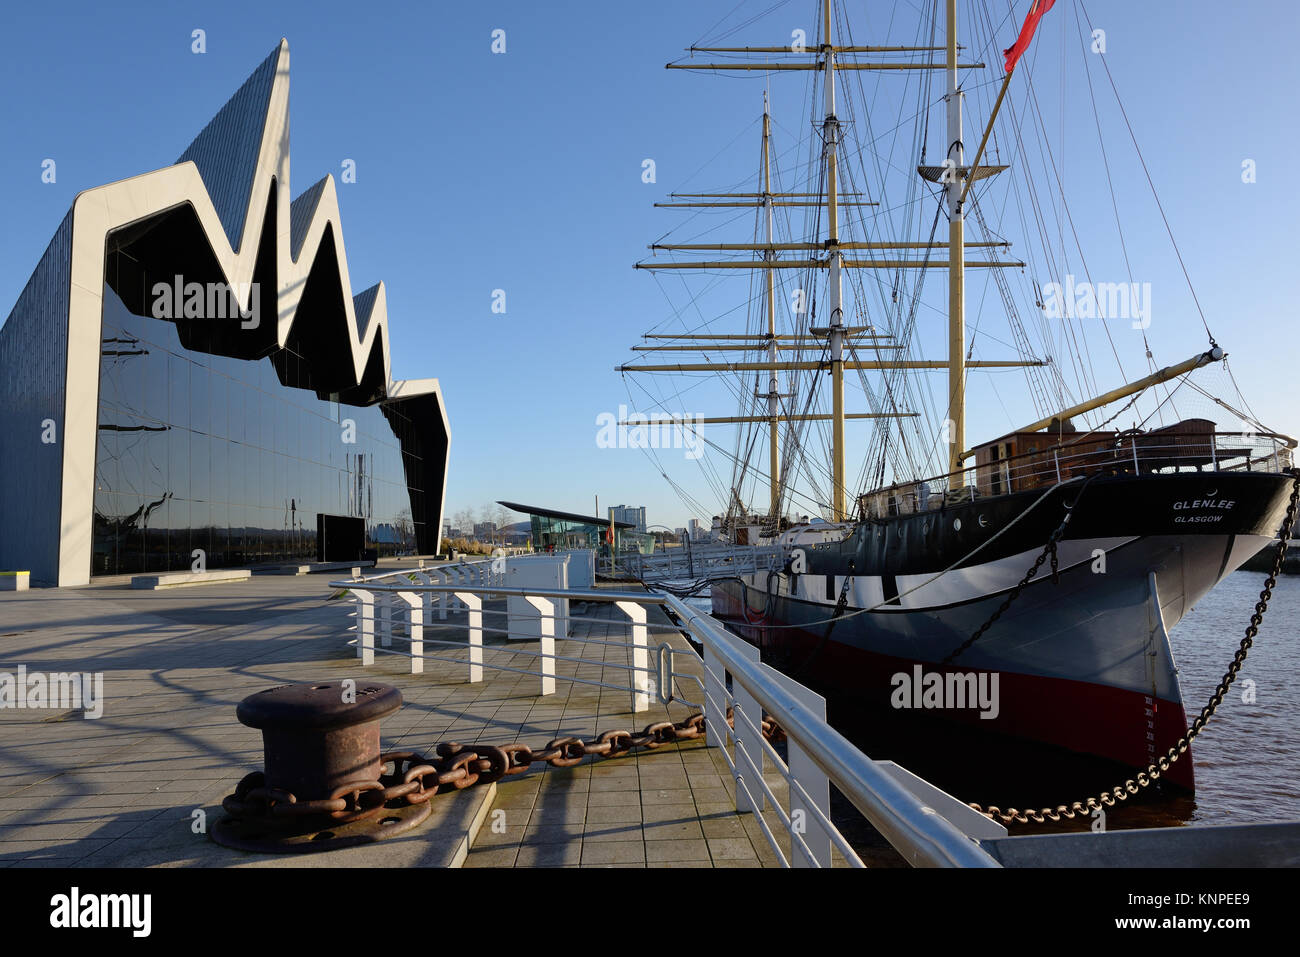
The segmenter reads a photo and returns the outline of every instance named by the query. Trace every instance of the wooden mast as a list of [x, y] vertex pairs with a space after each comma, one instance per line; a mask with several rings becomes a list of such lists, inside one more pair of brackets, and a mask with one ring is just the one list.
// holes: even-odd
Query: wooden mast
[[957, 472], [961, 467], [965, 441], [965, 297], [964, 230], [962, 176], [964, 157], [962, 130], [961, 92], [958, 86], [956, 0], [946, 0], [947, 151], [945, 160], [949, 211], [949, 271], [948, 420], [944, 434], [949, 443], [949, 472]]
[[829, 256], [829, 298], [830, 302], [829, 335], [832, 399], [832, 480], [831, 509], [833, 522], [843, 521], [847, 513], [845, 505], [844, 360], [844, 323], [841, 274], [842, 252], [838, 246], [837, 149], [839, 126], [835, 113], [835, 55], [832, 36], [831, 0], [823, 0], [824, 25], [823, 30], [825, 118], [822, 131], [826, 158], [828, 234], [826, 243]]
[[[769, 488], [770, 494], [769, 517], [773, 536], [780, 534], [780, 490], [781, 474], [779, 456], [779, 398], [778, 375], [775, 367], [778, 357], [775, 318], [775, 270], [767, 269], [766, 274], [768, 337], [767, 358], [774, 366], [769, 375], [767, 402], [769, 418]], [[767, 91], [764, 96], [762, 165], [763, 189], [766, 208], [766, 234], [767, 248], [764, 254], [768, 261], [775, 260], [776, 252], [773, 246], [773, 215], [770, 167], [770, 111]]]

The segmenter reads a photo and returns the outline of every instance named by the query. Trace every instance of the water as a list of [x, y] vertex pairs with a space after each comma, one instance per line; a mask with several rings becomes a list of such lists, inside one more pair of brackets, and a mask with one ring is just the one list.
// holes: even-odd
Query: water
[[[1108, 812], [1108, 829], [1300, 820], [1300, 686], [1300, 576], [1281, 577], [1260, 632], [1238, 678], [1211, 721], [1193, 745], [1197, 785], [1195, 799], [1151, 791]], [[1044, 761], [1032, 753], [1006, 755], [1003, 761], [988, 761], [985, 753], [978, 768], [964, 762], [962, 746], [936, 747], [934, 737], [922, 742], [899, 743], [832, 711], [830, 721], [874, 758], [891, 757], [964, 800], [990, 792], [990, 782], [1005, 782], [1004, 774], [1036, 768], [1034, 789], [1012, 788], [1025, 800], [1003, 802], [1023, 807], [1083, 799], [1123, 780], [1111, 766], [1101, 771], [1078, 761], [1060, 775], [1043, 773], [1063, 760], [1059, 755]], [[1208, 702], [1239, 644], [1267, 576], [1242, 570], [1229, 576], [1183, 619], [1171, 635], [1189, 721]], [[708, 598], [690, 600], [694, 606], [708, 612]], [[1088, 820], [1078, 820], [1061, 828], [1088, 828]]]
[[[1193, 824], [1256, 823], [1300, 819], [1300, 691], [1295, 680], [1300, 673], [1300, 576], [1281, 576], [1260, 631], [1239, 676], [1213, 718], [1193, 745], [1197, 782], [1195, 806], [1186, 822]], [[1267, 576], [1262, 573], [1239, 571], [1229, 576], [1183, 619], [1171, 636], [1189, 721], [1207, 703], [1240, 641]], [[1250, 680], [1254, 682], [1254, 703], [1242, 701]]]

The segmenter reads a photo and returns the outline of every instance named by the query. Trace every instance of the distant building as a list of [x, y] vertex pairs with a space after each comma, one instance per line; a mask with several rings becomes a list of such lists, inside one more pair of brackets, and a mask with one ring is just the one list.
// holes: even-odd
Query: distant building
[[706, 529], [698, 519], [692, 518], [688, 520], [688, 531], [689, 535], [692, 540], [698, 540], [706, 537]]
[[685, 540], [687, 536], [687, 529], [683, 527], [678, 527], [680, 528], [675, 529], [675, 533], [679, 542], [681, 542]]
[[645, 533], [647, 529], [645, 507], [638, 507], [622, 505], [610, 507], [610, 516], [615, 522], [628, 524], [634, 527], [637, 532]]
[[[609, 554], [609, 521], [598, 516], [590, 516], [504, 501], [499, 504], [518, 512], [529, 515], [529, 529], [533, 547], [539, 550], [547, 550], [577, 548], [595, 548], [602, 554]], [[627, 547], [626, 536], [636, 533], [631, 525], [616, 520], [614, 530], [614, 547], [617, 552]]]
[[486, 539], [491, 537], [497, 530], [497, 525], [493, 522], [490, 521], [486, 522], [475, 523], [473, 527], [473, 534], [476, 539]]

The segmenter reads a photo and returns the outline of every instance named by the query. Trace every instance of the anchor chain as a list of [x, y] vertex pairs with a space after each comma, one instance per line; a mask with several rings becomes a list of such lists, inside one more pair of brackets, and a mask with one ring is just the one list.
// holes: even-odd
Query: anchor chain
[[1277, 583], [1300, 501], [1300, 468], [1289, 470], [1293, 477], [1293, 483], [1272, 567], [1239, 646], [1213, 694], [1181, 738], [1162, 756], [1122, 784], [1080, 802], [1035, 810], [1001, 809], [994, 805], [986, 809], [974, 801], [968, 806], [991, 818], [997, 818], [1007, 823], [1044, 823], [1048, 820], [1058, 822], [1063, 819], [1071, 820], [1103, 807], [1113, 807], [1152, 784], [1183, 755], [1216, 712], [1237, 676], [1253, 644]]
[[[554, 738], [544, 748], [535, 750], [520, 742], [504, 745], [441, 743], [435, 747], [436, 760], [412, 751], [393, 751], [380, 754], [381, 767], [393, 766], [376, 781], [346, 783], [324, 799], [302, 800], [288, 790], [266, 787], [262, 771], [247, 774], [223, 801], [223, 808], [232, 818], [272, 820], [304, 815], [326, 815], [338, 826], [383, 815], [389, 802], [402, 801], [409, 805], [425, 804], [443, 788], [461, 790], [522, 773], [543, 762], [554, 767], [572, 767], [588, 756], [612, 758], [640, 749], [652, 750], [666, 744], [701, 738], [706, 732], [704, 715], [698, 712], [679, 722], [661, 721], [646, 726], [639, 734], [624, 730], [605, 731], [593, 743], [574, 736]], [[774, 744], [784, 740], [784, 732], [775, 721], [764, 715], [760, 726], [764, 738]], [[728, 726], [735, 726], [731, 710], [727, 709]]]
[[[1059, 561], [1057, 547], [1067, 528], [1079, 499], [1077, 496], [1074, 505], [1067, 507], [1065, 515], [1061, 522], [1051, 534], [1043, 550], [1025, 575], [988, 619], [964, 642], [942, 660], [941, 665], [949, 665], [982, 637], [991, 628], [1019, 597], [1022, 592], [1036, 576], [1044, 563], [1050, 558], [1051, 575], [1053, 584], [1059, 583]], [[1090, 480], [1090, 476], [1080, 488], [1080, 498], [1083, 489]]]

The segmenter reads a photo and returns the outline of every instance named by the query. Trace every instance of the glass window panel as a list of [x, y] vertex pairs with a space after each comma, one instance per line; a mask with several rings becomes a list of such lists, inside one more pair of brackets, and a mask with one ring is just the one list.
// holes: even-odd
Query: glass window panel
[[149, 343], [149, 356], [143, 358], [144, 388], [144, 412], [153, 424], [168, 422], [169, 389], [168, 384], [168, 357], [166, 352]]
[[264, 450], [274, 449], [274, 401], [269, 394], [259, 391], [256, 396], [257, 402], [258, 446]]
[[141, 467], [142, 490], [153, 499], [159, 497], [168, 491], [168, 476], [169, 466], [166, 433], [166, 427], [152, 422], [147, 429], [136, 434], [139, 440], [137, 445]]
[[228, 408], [229, 394], [228, 379], [219, 372], [210, 370], [208, 379], [209, 389], [209, 431], [212, 436], [219, 438], [225, 438], [228, 434]]
[[211, 463], [211, 441], [209, 437], [198, 432], [192, 432], [190, 444], [190, 462], [189, 489], [191, 501], [211, 501], [211, 483], [210, 479]]
[[230, 475], [231, 449], [238, 447], [222, 439], [212, 438], [210, 446], [211, 455], [209, 481], [211, 502], [225, 504], [231, 502], [230, 489]]
[[210, 430], [210, 405], [211, 399], [210, 372], [204, 365], [192, 364], [190, 370], [190, 403], [191, 431], [208, 434]]
[[116, 492], [118, 486], [117, 467], [117, 458], [118, 432], [100, 427], [98, 431], [96, 459], [96, 494]]
[[189, 371], [190, 363], [182, 357], [169, 354], [167, 360], [169, 391], [168, 422], [175, 427], [188, 430], [190, 422]]
[[247, 391], [246, 385], [237, 379], [233, 378], [228, 381], [228, 403], [227, 437], [233, 440], [241, 442], [245, 441], [245, 395]]

